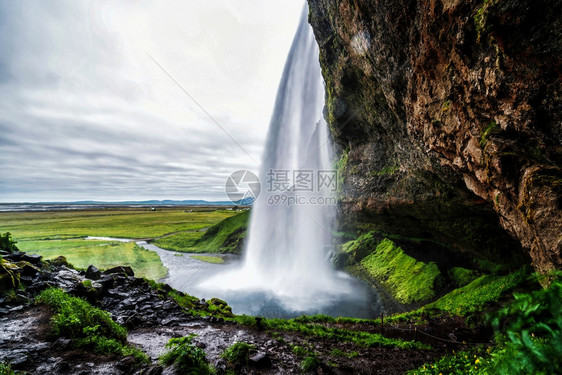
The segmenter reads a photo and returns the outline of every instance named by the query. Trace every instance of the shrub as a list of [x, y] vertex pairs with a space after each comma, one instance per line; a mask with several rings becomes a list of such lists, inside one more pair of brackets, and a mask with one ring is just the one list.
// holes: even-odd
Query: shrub
[[180, 338], [171, 338], [165, 347], [172, 349], [161, 357], [161, 362], [165, 365], [170, 365], [174, 364], [178, 373], [189, 375], [202, 375], [213, 374], [213, 370], [209, 365], [205, 352], [192, 344], [192, 338], [196, 335], [192, 335]]
[[[496, 314], [491, 321], [494, 328], [499, 335], [499, 339], [506, 338], [505, 349], [497, 352], [494, 358], [493, 371], [501, 374], [522, 373], [542, 373], [549, 374], [558, 373], [562, 365], [562, 274], [558, 274], [556, 279], [549, 288], [524, 294], [514, 294], [515, 300]], [[500, 330], [503, 321], [505, 336]]]
[[236, 342], [225, 350], [221, 355], [221, 357], [227, 360], [231, 364], [240, 364], [244, 365], [248, 363], [250, 353], [256, 346], [249, 344], [245, 342]]
[[0, 250], [2, 250], [7, 251], [11, 253], [19, 251], [19, 250], [15, 245], [17, 242], [12, 239], [11, 234], [10, 232], [7, 232], [3, 234], [0, 234]]
[[15, 375], [14, 371], [11, 368], [10, 364], [6, 362], [0, 362], [0, 375]]
[[137, 348], [126, 345], [127, 332], [125, 328], [114, 322], [111, 318], [109, 313], [92, 306], [84, 300], [76, 297], [72, 297], [60, 289], [52, 288], [42, 291], [36, 299], [36, 303], [42, 303], [50, 307], [56, 312], [51, 321], [54, 335], [67, 337], [73, 339], [75, 346], [92, 349], [97, 353], [110, 354], [114, 353], [125, 356], [132, 355], [139, 361], [148, 361], [148, 357]]

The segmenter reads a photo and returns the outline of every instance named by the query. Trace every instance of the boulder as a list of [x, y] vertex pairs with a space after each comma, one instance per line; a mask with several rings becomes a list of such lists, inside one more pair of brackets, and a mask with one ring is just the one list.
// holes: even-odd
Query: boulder
[[101, 273], [99, 269], [92, 265], [90, 265], [87, 269], [85, 275], [86, 278], [92, 280], [99, 280], [101, 277]]
[[104, 274], [122, 274], [126, 276], [134, 276], [134, 272], [131, 267], [127, 266], [118, 266], [104, 271]]
[[30, 263], [36, 266], [38, 266], [41, 264], [42, 256], [37, 254], [24, 254], [22, 258], [22, 260]]

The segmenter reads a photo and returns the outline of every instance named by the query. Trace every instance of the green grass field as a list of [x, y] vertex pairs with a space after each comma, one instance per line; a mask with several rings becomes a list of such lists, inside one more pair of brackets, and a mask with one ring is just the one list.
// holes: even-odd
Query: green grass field
[[35, 212], [15, 212], [0, 213], [0, 233], [10, 232], [17, 243], [19, 249], [26, 252], [40, 254], [46, 259], [52, 259], [62, 255], [77, 268], [85, 268], [92, 264], [101, 269], [105, 269], [120, 265], [131, 266], [137, 276], [157, 280], [166, 276], [167, 270], [162, 264], [157, 254], [139, 247], [134, 243], [127, 243], [112, 241], [102, 241], [84, 240], [86, 236], [101, 237], [112, 237], [136, 239], [156, 238], [167, 235], [164, 239], [180, 236], [199, 238], [204, 234], [203, 230], [237, 214], [237, 212], [224, 210], [194, 209], [192, 213], [182, 209], [161, 208], [156, 211], [139, 208], [112, 208], [95, 210]]
[[0, 213], [0, 233], [10, 232], [17, 241], [28, 240], [81, 238], [86, 236], [132, 238], [152, 238], [162, 236], [166, 234], [184, 231], [194, 231], [209, 227], [228, 217], [233, 216], [237, 212], [222, 210], [211, 211], [205, 210], [186, 212], [182, 209], [160, 209], [156, 211], [151, 211], [147, 209], [112, 209], [77, 211], [23, 212], [15, 212]]

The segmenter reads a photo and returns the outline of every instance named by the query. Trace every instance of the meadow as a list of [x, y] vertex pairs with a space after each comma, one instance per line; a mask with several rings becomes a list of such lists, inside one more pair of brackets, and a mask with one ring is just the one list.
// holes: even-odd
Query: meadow
[[155, 211], [145, 208], [112, 208], [108, 209], [67, 211], [31, 212], [0, 212], [0, 233], [10, 232], [17, 243], [18, 248], [23, 251], [42, 255], [46, 259], [52, 259], [62, 255], [75, 267], [87, 268], [91, 263], [100, 269], [106, 269], [120, 265], [131, 266], [137, 276], [158, 280], [166, 276], [167, 270], [156, 253], [139, 247], [133, 242], [123, 242], [108, 240], [86, 240], [85, 237], [111, 237], [133, 239], [146, 239], [169, 238], [172, 242], [176, 236], [192, 236], [197, 239], [204, 235], [205, 230], [238, 213], [234, 211], [209, 209], [160, 208]]
[[189, 210], [174, 208], [163, 208], [152, 211], [146, 208], [110, 208], [95, 210], [32, 212], [0, 212], [0, 232], [10, 232], [17, 241], [32, 240], [66, 239], [83, 238], [88, 236], [103, 237], [113, 237], [139, 239], [155, 238], [168, 234], [185, 231], [195, 231], [212, 226], [224, 219], [234, 215], [234, 211], [206, 209]]

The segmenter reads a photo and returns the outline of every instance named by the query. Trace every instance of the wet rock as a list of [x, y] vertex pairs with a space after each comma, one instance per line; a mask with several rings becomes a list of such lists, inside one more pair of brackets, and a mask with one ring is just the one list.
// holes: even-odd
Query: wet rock
[[10, 253], [4, 256], [3, 257], [3, 258], [12, 262], [17, 262], [22, 260], [25, 253], [21, 252], [13, 252], [15, 253]]
[[140, 373], [143, 375], [161, 375], [163, 372], [163, 367], [162, 367], [158, 365], [154, 365], [149, 367], [144, 371]]
[[249, 363], [254, 366], [259, 368], [263, 368], [271, 366], [271, 360], [269, 356], [266, 352], [262, 351], [258, 351], [257, 353], [249, 358]]
[[41, 270], [37, 267], [26, 261], [22, 261], [17, 263], [17, 264], [20, 269], [19, 273], [23, 276], [33, 276], [37, 275], [40, 271]]
[[85, 275], [86, 278], [92, 280], [99, 280], [101, 277], [101, 273], [99, 269], [92, 265], [90, 265], [87, 269]]
[[135, 358], [131, 356], [127, 356], [117, 363], [117, 368], [127, 373], [130, 369], [135, 367], [136, 363], [136, 362]]
[[61, 351], [66, 350], [71, 347], [72, 341], [72, 340], [67, 338], [59, 337], [51, 346], [51, 348], [54, 350]]
[[20, 369], [23, 365], [27, 363], [29, 359], [29, 353], [25, 350], [15, 350], [11, 351], [8, 351], [8, 352], [4, 354], [4, 360], [5, 360], [10, 363], [12, 368], [18, 370], [16, 369]]
[[125, 276], [134, 276], [134, 272], [131, 267], [127, 266], [118, 266], [104, 271], [105, 274], [121, 274]]
[[25, 261], [37, 266], [41, 264], [42, 256], [37, 254], [24, 254], [22, 258]]
[[70, 371], [71, 367], [69, 363], [65, 361], [60, 361], [55, 367], [55, 372], [58, 373], [65, 373], [69, 371]]
[[64, 256], [60, 256], [56, 258], [48, 261], [51, 265], [58, 267], [64, 266], [66, 267], [70, 267], [70, 265], [67, 260]]

